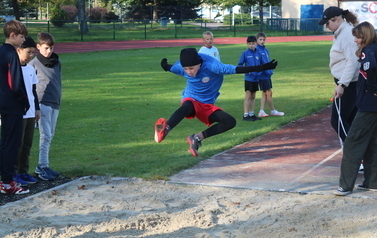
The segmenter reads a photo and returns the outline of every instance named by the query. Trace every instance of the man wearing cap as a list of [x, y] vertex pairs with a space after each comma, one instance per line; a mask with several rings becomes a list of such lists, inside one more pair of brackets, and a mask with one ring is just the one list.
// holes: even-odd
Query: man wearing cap
[[[208, 126], [212, 126], [205, 130], [187, 137], [186, 139], [190, 146], [189, 150], [192, 155], [198, 157], [198, 149], [203, 139], [222, 133], [231, 129], [236, 125], [236, 121], [234, 117], [214, 105], [216, 100], [219, 95], [219, 91], [223, 82], [223, 75], [237, 74], [275, 69], [277, 65], [277, 61], [273, 60], [268, 63], [256, 66], [239, 67], [232, 65], [224, 64], [210, 56], [197, 52], [195, 48], [184, 48], [180, 54], [180, 60], [173, 65], [168, 64], [167, 58], [162, 59], [161, 66], [165, 71], [169, 71], [178, 75], [185, 77], [186, 81], [186, 86], [182, 94], [181, 106], [174, 112], [168, 120], [161, 118], [156, 121], [155, 126], [155, 142], [160, 143], [173, 128], [185, 117], [189, 119], [196, 117]], [[218, 124], [211, 125], [216, 122]]]
[[344, 141], [353, 119], [357, 112], [356, 103], [356, 85], [358, 77], [358, 58], [355, 53], [358, 49], [353, 37], [352, 32], [353, 27], [358, 23], [357, 18], [352, 12], [333, 6], [331, 6], [324, 11], [322, 18], [319, 23], [319, 25], [325, 25], [330, 31], [334, 32], [334, 37], [333, 44], [330, 50], [330, 61], [329, 66], [335, 82], [334, 98], [332, 107], [331, 124], [334, 129], [343, 143]]

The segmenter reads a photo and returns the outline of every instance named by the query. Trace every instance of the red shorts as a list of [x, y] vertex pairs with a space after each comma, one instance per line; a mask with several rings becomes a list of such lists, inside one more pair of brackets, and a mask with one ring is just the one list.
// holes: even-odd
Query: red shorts
[[222, 108], [215, 106], [212, 104], [205, 104], [195, 100], [196, 99], [190, 98], [184, 98], [182, 101], [182, 103], [186, 101], [191, 101], [193, 104], [195, 112], [195, 114], [190, 115], [185, 118], [190, 119], [192, 119], [196, 117], [201, 121], [207, 125], [205, 126], [209, 126], [214, 122], [210, 122], [209, 120], [209, 116], [214, 112], [218, 110], [222, 110]]

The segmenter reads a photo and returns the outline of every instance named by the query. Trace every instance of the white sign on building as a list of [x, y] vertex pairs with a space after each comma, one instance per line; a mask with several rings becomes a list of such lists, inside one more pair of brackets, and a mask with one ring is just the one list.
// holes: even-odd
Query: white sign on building
[[375, 28], [377, 28], [377, 2], [365, 1], [353, 1], [347, 2], [349, 1], [345, 2], [342, 2], [342, 6], [341, 7], [345, 10], [347, 9], [351, 11], [357, 15], [359, 22], [367, 21], [374, 25]]

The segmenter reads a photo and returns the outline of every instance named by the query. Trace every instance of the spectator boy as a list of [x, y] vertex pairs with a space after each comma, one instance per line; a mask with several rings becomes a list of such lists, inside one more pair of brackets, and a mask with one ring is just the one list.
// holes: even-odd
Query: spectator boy
[[22, 134], [22, 130], [23, 116], [29, 108], [29, 102], [27, 96], [19, 58], [16, 51], [16, 47], [18, 47], [25, 41], [25, 37], [28, 33], [27, 29], [24, 24], [15, 20], [11, 20], [4, 24], [3, 30], [6, 39], [4, 44], [0, 48], [0, 103], [1, 125], [0, 158], [0, 169], [1, 173], [0, 192], [4, 194], [24, 194], [29, 192], [29, 190], [21, 187], [14, 181], [15, 171], [15, 165], [17, 161]]
[[[255, 100], [256, 92], [259, 91], [258, 78], [261, 72], [248, 72], [244, 74], [244, 82], [245, 96], [243, 105], [244, 109], [244, 113], [243, 118], [244, 121], [252, 121], [261, 120], [261, 118], [257, 117], [254, 112], [255, 104]], [[256, 50], [257, 41], [255, 36], [249, 36], [246, 41], [247, 43], [248, 49], [242, 53], [238, 62], [238, 66], [257, 66], [261, 64], [261, 57], [257, 49]]]
[[61, 64], [58, 55], [53, 52], [54, 46], [54, 39], [52, 35], [45, 32], [38, 33], [38, 40], [37, 47], [39, 52], [35, 58], [29, 63], [35, 68], [38, 80], [38, 83], [36, 89], [40, 105], [41, 117], [39, 121], [40, 142], [39, 143], [39, 161], [35, 171], [39, 178], [43, 180], [53, 180], [61, 174], [49, 168], [49, 153], [52, 139], [53, 139], [60, 107], [62, 89], [61, 80]]
[[214, 37], [212, 32], [208, 31], [205, 31], [203, 34], [203, 38], [204, 46], [201, 47], [198, 53], [201, 53], [209, 55], [215, 58], [219, 61], [221, 61], [220, 58], [220, 54], [218, 49], [216, 48], [218, 47], [213, 46]]
[[38, 82], [34, 67], [27, 64], [34, 56], [34, 52], [36, 47], [36, 43], [30, 36], [26, 36], [25, 41], [21, 46], [17, 48], [17, 52], [19, 56], [23, 74], [26, 89], [30, 107], [24, 116], [23, 123], [22, 137], [20, 151], [16, 165], [17, 171], [16, 169], [17, 174], [15, 176], [14, 180], [22, 186], [26, 186], [38, 182], [38, 180], [33, 177], [28, 173], [29, 169], [29, 158], [34, 136], [34, 130], [35, 122], [39, 120], [40, 116], [40, 112], [38, 100], [36, 92], [36, 85]]
[[[284, 112], [280, 112], [276, 110], [273, 103], [272, 94], [272, 84], [271, 77], [273, 73], [273, 70], [267, 70], [260, 73], [258, 80], [259, 78], [259, 86], [261, 91], [262, 89], [261, 105], [260, 110], [258, 116], [261, 117], [267, 117], [269, 116], [264, 110], [266, 101], [269, 106], [270, 110], [270, 114], [274, 116], [284, 116]], [[267, 48], [265, 46], [266, 39], [266, 35], [262, 32], [261, 32], [256, 35], [257, 41], [257, 49], [261, 56], [261, 62], [262, 64], [270, 61], [269, 52]]]

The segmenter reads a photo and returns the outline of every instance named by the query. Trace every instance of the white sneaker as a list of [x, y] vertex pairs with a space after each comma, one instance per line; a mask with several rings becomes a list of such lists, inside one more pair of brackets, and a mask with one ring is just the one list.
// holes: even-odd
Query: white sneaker
[[276, 116], [284, 116], [284, 112], [280, 112], [276, 110], [272, 111], [271, 110], [271, 115]]
[[359, 169], [358, 173], [363, 174], [364, 172], [364, 168], [363, 163], [361, 163]]
[[269, 115], [264, 112], [266, 111], [261, 110], [258, 115], [260, 117], [268, 117]]
[[352, 191], [343, 189], [344, 188], [340, 187], [334, 192], [334, 195], [341, 196], [345, 196], [352, 193]]

